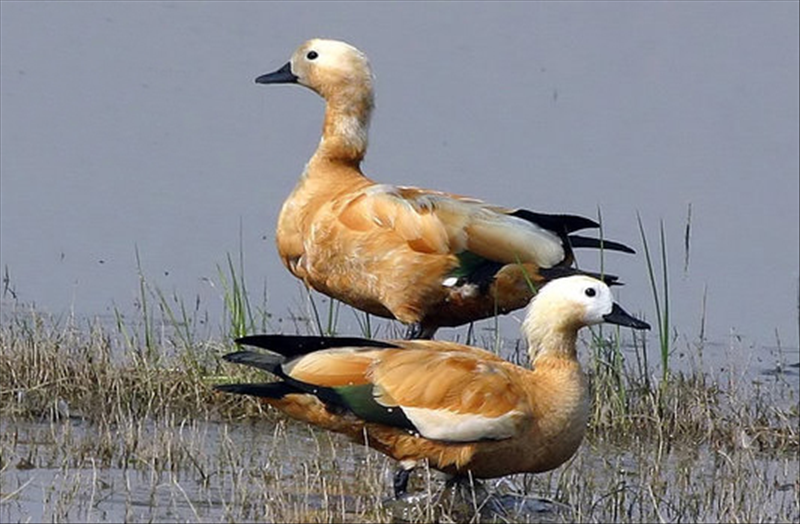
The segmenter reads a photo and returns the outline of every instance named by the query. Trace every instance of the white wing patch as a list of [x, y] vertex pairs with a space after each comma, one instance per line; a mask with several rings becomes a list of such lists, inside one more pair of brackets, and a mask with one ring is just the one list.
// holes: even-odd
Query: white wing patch
[[442, 282], [443, 287], [450, 287], [455, 286], [458, 281], [458, 277], [449, 277]]
[[516, 435], [519, 422], [524, 415], [521, 411], [513, 410], [497, 417], [488, 417], [478, 414], [458, 413], [448, 410], [437, 410], [400, 406], [406, 416], [414, 425], [421, 436], [431, 439], [458, 442], [472, 442], [486, 439], [497, 440], [509, 438]]

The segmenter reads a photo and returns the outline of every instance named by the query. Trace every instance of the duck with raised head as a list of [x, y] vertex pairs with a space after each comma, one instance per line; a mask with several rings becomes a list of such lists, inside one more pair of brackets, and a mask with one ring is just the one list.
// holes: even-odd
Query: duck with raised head
[[339, 40], [311, 39], [300, 46], [282, 68], [256, 78], [258, 84], [296, 83], [311, 89], [327, 101], [321, 141], [279, 214], [275, 240], [281, 259], [290, 272], [313, 289], [368, 313], [401, 321], [408, 326], [407, 338], [431, 338], [439, 326], [456, 326], [525, 307], [537, 287], [554, 278], [575, 273], [573, 247], [601, 248], [633, 253], [633, 249], [616, 242], [575, 235], [576, 230], [599, 227], [594, 220], [574, 215], [538, 213], [522, 209], [507, 209], [462, 196], [419, 188], [375, 183], [359, 169], [367, 148], [369, 123], [374, 105], [373, 77], [367, 57], [356, 48]]
[[238, 339], [237, 343], [264, 348], [270, 352], [239, 351], [224, 356], [227, 361], [266, 370], [278, 378], [277, 382], [216, 385], [219, 391], [256, 396], [290, 416], [322, 428], [344, 434], [401, 462], [393, 484], [397, 498], [405, 492], [410, 470], [424, 463], [457, 477], [493, 478], [517, 473], [546, 471], [558, 467], [576, 452], [584, 436], [590, 412], [589, 388], [576, 351], [577, 333], [582, 327], [605, 322], [647, 330], [650, 325], [629, 315], [614, 301], [608, 286], [600, 280], [582, 275], [558, 278], [544, 285], [531, 301], [522, 328], [532, 364], [530, 369], [515, 365], [486, 350], [451, 342], [426, 340], [379, 340], [276, 335], [258, 335]]

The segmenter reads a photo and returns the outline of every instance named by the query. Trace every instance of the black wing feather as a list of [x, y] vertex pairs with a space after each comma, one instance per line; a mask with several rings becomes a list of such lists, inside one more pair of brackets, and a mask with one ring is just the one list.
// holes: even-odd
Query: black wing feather
[[234, 341], [238, 344], [262, 348], [280, 354], [287, 358], [291, 358], [307, 354], [318, 350], [341, 347], [363, 347], [396, 348], [400, 346], [386, 342], [364, 338], [348, 337], [332, 337], [285, 335], [252, 335], [239, 338]]

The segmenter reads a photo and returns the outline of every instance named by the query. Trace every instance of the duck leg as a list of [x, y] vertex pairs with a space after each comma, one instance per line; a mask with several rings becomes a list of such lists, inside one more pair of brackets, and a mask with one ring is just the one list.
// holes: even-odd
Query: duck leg
[[465, 490], [470, 488], [470, 481], [469, 477], [462, 475], [448, 475], [445, 481], [445, 488], [448, 489], [461, 490]]
[[437, 329], [435, 326], [424, 326], [420, 321], [407, 325], [407, 329], [404, 336], [405, 340], [412, 340], [419, 339], [428, 340], [432, 339]]
[[396, 500], [398, 500], [407, 493], [407, 487], [410, 475], [412, 469], [408, 469], [401, 467], [396, 472], [394, 476], [393, 481], [394, 495]]

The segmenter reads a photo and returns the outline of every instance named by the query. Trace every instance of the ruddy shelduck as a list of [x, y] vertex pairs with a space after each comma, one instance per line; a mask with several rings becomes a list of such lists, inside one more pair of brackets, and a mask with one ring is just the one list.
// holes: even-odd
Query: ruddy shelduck
[[284, 265], [309, 287], [359, 309], [378, 316], [397, 319], [408, 326], [408, 338], [430, 338], [439, 326], [455, 326], [525, 307], [536, 287], [553, 278], [575, 273], [572, 248], [585, 247], [634, 252], [620, 243], [573, 235], [576, 230], [599, 227], [595, 221], [580, 216], [537, 213], [521, 209], [507, 209], [449, 193], [377, 183], [366, 177], [359, 168], [367, 148], [369, 122], [373, 108], [373, 76], [366, 55], [350, 45], [340, 41], [313, 39], [302, 44], [283, 68], [255, 79], [260, 84], [295, 83], [308, 87], [326, 100], [326, 107], [321, 141], [280, 212], [276, 233], [277, 248]]
[[435, 468], [459, 477], [471, 474], [477, 478], [493, 478], [521, 472], [542, 472], [558, 467], [575, 453], [584, 436], [590, 411], [589, 389], [576, 352], [577, 332], [585, 326], [606, 322], [647, 330], [650, 325], [627, 314], [613, 299], [608, 285], [587, 275], [558, 278], [544, 285], [532, 300], [521, 328], [529, 346], [532, 369], [517, 366], [483, 349], [445, 341], [411, 340], [376, 341], [368, 339], [273, 335], [248, 336], [236, 342], [268, 349], [270, 353], [242, 351], [223, 356], [226, 361], [265, 369], [281, 380], [269, 383], [231, 384], [215, 386], [220, 391], [256, 396], [290, 416], [322, 428], [344, 434], [401, 462], [394, 483], [396, 497], [405, 492], [410, 470], [426, 461]]

